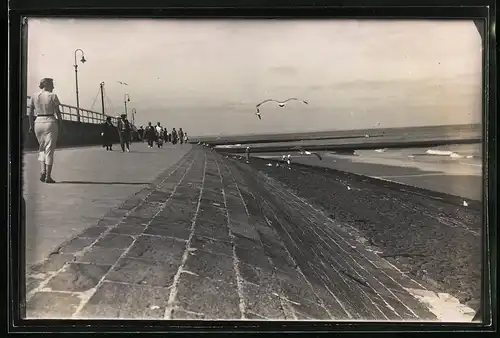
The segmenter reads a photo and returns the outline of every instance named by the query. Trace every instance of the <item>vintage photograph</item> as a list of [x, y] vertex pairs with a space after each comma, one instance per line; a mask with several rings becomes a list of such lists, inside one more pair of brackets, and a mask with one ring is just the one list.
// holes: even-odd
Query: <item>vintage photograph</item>
[[462, 322], [480, 321], [483, 217], [483, 139], [482, 130], [483, 88], [481, 27], [472, 20], [136, 19], [26, 18], [25, 88], [26, 108], [21, 114], [23, 126], [23, 190], [25, 214], [26, 319], [283, 320]]

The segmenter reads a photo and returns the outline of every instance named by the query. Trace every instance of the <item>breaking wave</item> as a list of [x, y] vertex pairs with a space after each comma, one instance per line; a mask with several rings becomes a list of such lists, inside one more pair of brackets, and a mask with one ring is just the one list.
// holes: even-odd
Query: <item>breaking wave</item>
[[428, 149], [426, 152], [427, 155], [440, 156], [447, 156], [453, 158], [471, 158], [474, 156], [464, 156], [457, 153], [456, 152], [439, 150], [432, 149]]

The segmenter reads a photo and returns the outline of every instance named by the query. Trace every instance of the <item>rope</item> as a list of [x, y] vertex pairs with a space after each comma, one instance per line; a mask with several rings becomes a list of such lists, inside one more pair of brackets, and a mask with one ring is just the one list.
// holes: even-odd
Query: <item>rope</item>
[[[114, 107], [109, 97], [107, 95], [105, 90], [103, 94], [109, 106], [110, 107], [113, 114], [111, 115], [116, 115], [114, 114], [115, 110]], [[108, 115], [110, 115], [109, 113]]]
[[97, 100], [100, 90], [100, 87], [97, 92], [91, 107], [90, 110], [93, 110], [95, 104]]

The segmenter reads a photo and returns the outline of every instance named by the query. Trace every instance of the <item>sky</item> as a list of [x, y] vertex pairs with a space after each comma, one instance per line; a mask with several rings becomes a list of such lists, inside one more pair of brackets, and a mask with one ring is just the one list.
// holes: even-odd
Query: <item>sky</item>
[[[76, 106], [74, 62], [74, 50], [83, 49], [87, 63], [78, 63], [80, 108], [102, 111], [98, 85], [104, 81], [107, 99], [105, 106], [106, 114], [117, 115], [124, 112], [124, 95], [129, 93], [128, 112], [136, 108], [136, 125], [160, 122], [168, 129], [181, 127], [191, 136], [294, 132], [417, 126], [480, 123], [482, 106], [482, 51], [480, 35], [472, 21], [290, 20], [93, 19], [54, 19], [32, 18], [28, 20], [28, 61], [27, 90], [30, 96], [37, 92], [40, 78], [54, 77], [55, 91], [62, 103]], [[309, 105], [294, 102], [281, 109], [272, 103], [261, 106], [262, 121], [254, 115], [256, 103], [269, 98], [283, 100], [290, 97], [307, 100]], [[120, 85], [118, 81], [126, 82], [130, 86]]]

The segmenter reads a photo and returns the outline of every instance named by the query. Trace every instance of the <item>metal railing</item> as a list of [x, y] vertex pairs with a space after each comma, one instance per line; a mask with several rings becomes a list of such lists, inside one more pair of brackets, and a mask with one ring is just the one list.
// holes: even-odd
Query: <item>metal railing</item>
[[[98, 124], [105, 123], [107, 116], [111, 117], [111, 120], [114, 125], [118, 122], [116, 117], [103, 114], [99, 112], [93, 111], [87, 109], [79, 108], [80, 122], [85, 123]], [[61, 104], [60, 109], [63, 120], [72, 121], [78, 121], [77, 107], [65, 104]], [[28, 98], [28, 103], [26, 113], [27, 116], [29, 114], [30, 106], [31, 101], [29, 96]]]
[[[100, 124], [105, 122], [108, 116], [101, 113], [85, 109], [80, 108], [79, 111], [80, 118], [80, 122], [85, 123]], [[64, 120], [73, 121], [78, 121], [77, 108], [74, 106], [63, 104], [60, 105], [61, 114]], [[110, 116], [112, 123], [116, 125], [117, 121], [117, 117]]]

